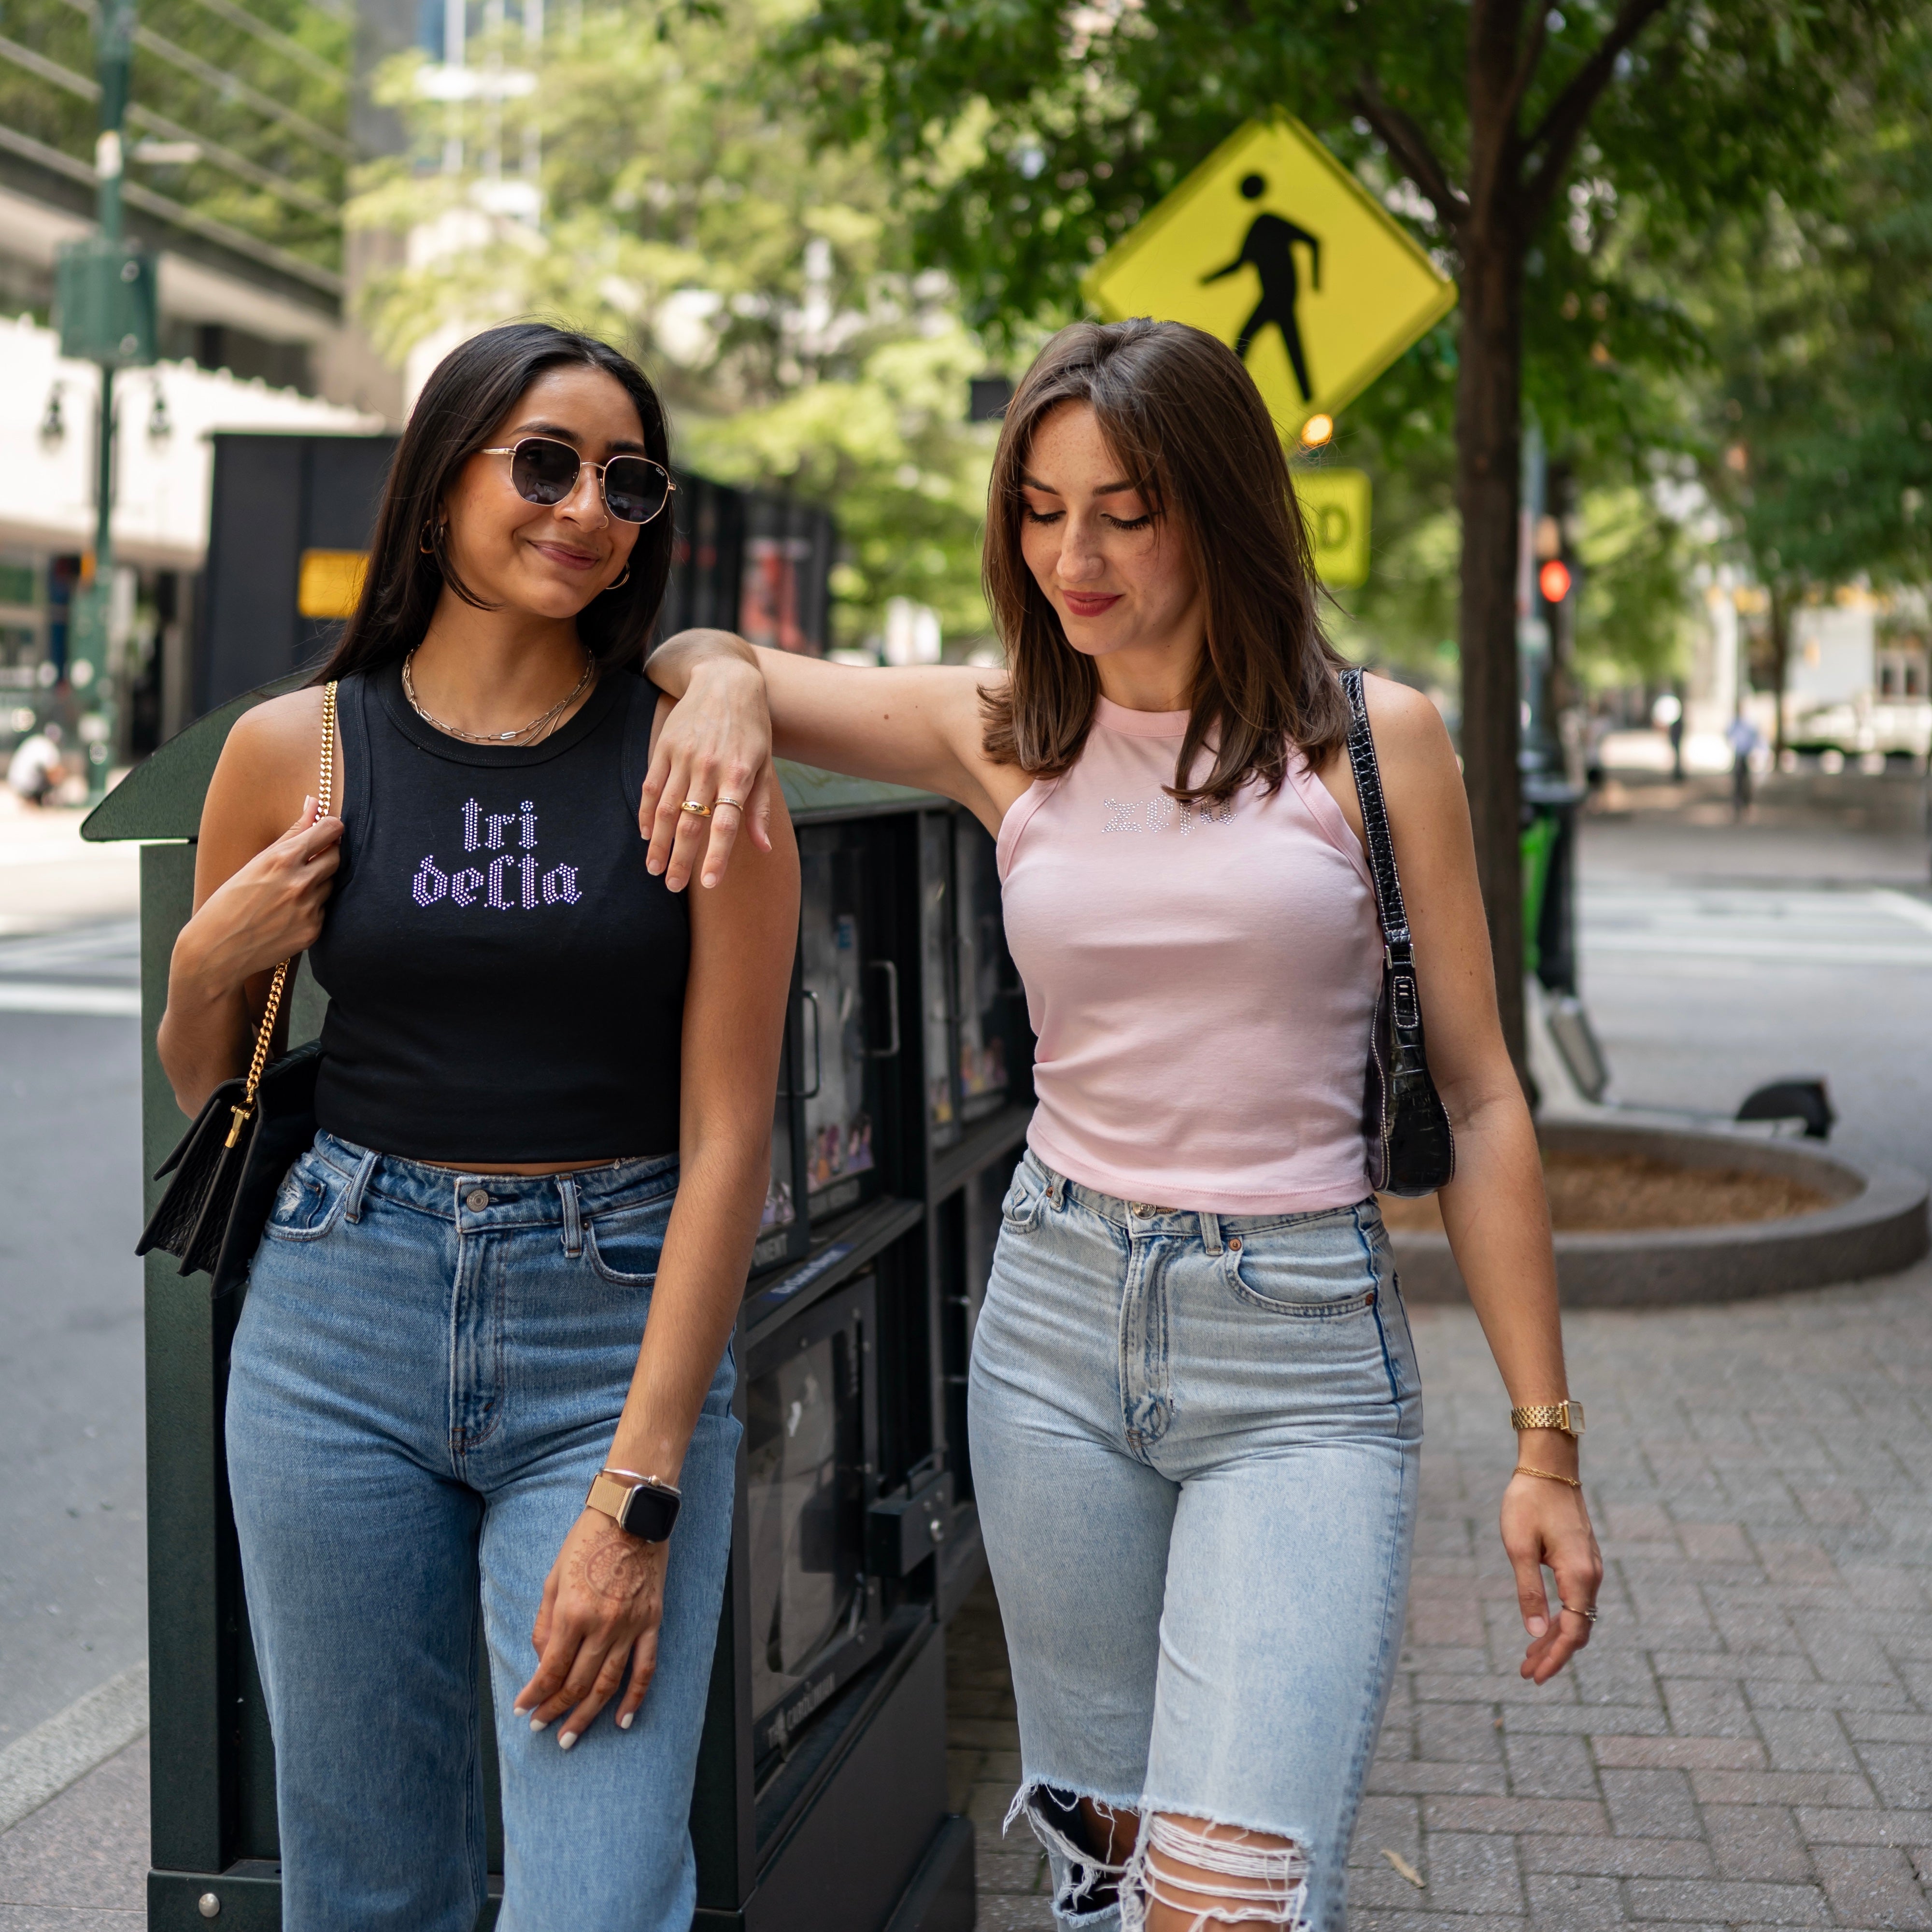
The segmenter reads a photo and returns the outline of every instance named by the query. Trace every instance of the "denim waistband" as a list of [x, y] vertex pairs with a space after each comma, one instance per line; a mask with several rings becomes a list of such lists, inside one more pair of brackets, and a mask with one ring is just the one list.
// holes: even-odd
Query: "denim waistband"
[[319, 1130], [313, 1152], [350, 1181], [356, 1198], [373, 1192], [394, 1202], [468, 1226], [535, 1226], [557, 1225], [634, 1208], [675, 1194], [680, 1167], [676, 1154], [631, 1159], [566, 1173], [533, 1175], [473, 1173], [380, 1153]]
[[1030, 1147], [1022, 1160], [1058, 1205], [1070, 1201], [1130, 1232], [1198, 1234], [1210, 1252], [1219, 1252], [1223, 1232], [1247, 1236], [1366, 1209], [1379, 1220], [1379, 1207], [1374, 1195], [1322, 1208], [1294, 1212], [1244, 1215], [1174, 1208], [1158, 1204], [1126, 1201], [1074, 1180], [1052, 1168]]

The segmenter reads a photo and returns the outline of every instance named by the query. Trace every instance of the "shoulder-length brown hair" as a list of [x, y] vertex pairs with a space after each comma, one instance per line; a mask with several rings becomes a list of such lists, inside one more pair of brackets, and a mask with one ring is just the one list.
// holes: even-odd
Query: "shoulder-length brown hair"
[[[1183, 543], [1204, 593], [1208, 630], [1172, 794], [1183, 802], [1224, 799], [1252, 778], [1272, 791], [1282, 782], [1291, 744], [1317, 765], [1347, 737], [1347, 706], [1336, 674], [1344, 662], [1322, 634], [1309, 544], [1276, 428], [1241, 361], [1222, 342], [1186, 325], [1138, 319], [1112, 324], [1076, 323], [1053, 336], [1026, 374], [1007, 409], [992, 468], [983, 570], [986, 592], [1006, 652], [1009, 682], [982, 694], [986, 755], [1040, 777], [1059, 776], [1077, 759], [1090, 727], [1099, 684], [1093, 659], [1074, 649], [1022, 554], [1022, 476], [1037, 427], [1052, 411], [1070, 402], [1090, 404], [1111, 448], [1156, 517], [1156, 528]], [[1214, 765], [1200, 784], [1188, 784], [1204, 745], [1214, 747]]]

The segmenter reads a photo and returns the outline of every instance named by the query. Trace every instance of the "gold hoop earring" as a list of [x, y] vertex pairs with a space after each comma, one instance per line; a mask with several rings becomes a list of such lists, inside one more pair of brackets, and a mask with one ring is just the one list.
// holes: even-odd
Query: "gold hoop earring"
[[418, 543], [419, 553], [426, 555], [436, 554], [438, 535], [442, 526], [431, 520], [426, 520]]
[[623, 571], [619, 578], [604, 587], [607, 592], [620, 588], [628, 581], [630, 575], [630, 566], [627, 562]]

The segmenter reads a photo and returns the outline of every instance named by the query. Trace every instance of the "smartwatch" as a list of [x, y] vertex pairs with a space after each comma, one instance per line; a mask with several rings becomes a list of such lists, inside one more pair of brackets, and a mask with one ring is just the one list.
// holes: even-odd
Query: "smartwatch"
[[676, 1486], [633, 1472], [608, 1467], [602, 1470], [591, 1484], [585, 1506], [610, 1516], [622, 1530], [647, 1544], [662, 1544], [670, 1536], [681, 1505], [680, 1492]]

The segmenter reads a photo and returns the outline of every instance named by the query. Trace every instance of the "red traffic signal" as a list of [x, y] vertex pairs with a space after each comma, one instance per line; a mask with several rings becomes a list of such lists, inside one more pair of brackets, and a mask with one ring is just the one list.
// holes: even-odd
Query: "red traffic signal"
[[1559, 559], [1552, 559], [1542, 564], [1538, 573], [1538, 586], [1544, 599], [1552, 604], [1561, 603], [1568, 594], [1572, 585], [1572, 576], [1569, 567]]

